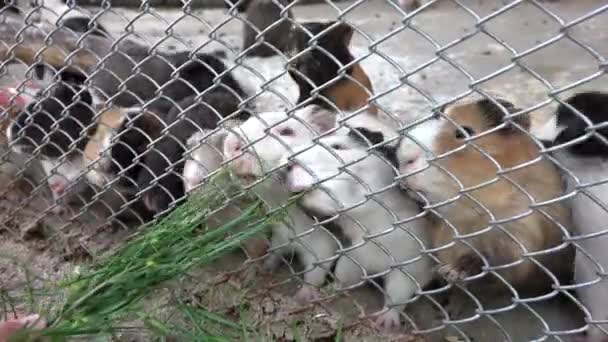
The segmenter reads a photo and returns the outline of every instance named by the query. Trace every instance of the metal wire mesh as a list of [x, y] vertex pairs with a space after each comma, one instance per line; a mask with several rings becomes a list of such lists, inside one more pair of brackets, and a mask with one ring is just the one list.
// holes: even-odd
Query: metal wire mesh
[[[344, 330], [348, 340], [366, 340], [396, 328], [400, 338], [445, 341], [569, 341], [579, 337], [598, 342], [608, 338], [607, 276], [604, 179], [605, 125], [600, 113], [608, 112], [608, 96], [588, 91], [606, 91], [607, 2], [598, 0], [576, 2], [510, 1], [326, 1], [318, 4], [272, 0], [226, 1], [225, 8], [194, 9], [191, 1], [168, 9], [146, 0], [129, 9], [116, 2], [23, 3], [12, 0], [0, 10], [2, 113], [2, 178], [0, 239], [8, 254], [26, 255], [41, 279], [55, 279], [88, 258], [94, 258], [117, 245], [138, 228], [173, 210], [222, 168], [231, 170], [273, 209], [289, 208], [289, 221], [275, 225], [263, 246], [244, 247], [244, 255], [227, 257], [200, 278], [213, 278], [211, 288], [220, 288], [224, 278], [260, 266], [253, 276], [238, 279], [237, 290], [196, 293], [200, 305], [226, 308], [247, 300], [259, 326], [271, 327], [268, 339], [296, 339], [279, 322], [291, 327], [291, 316], [301, 312], [306, 339], [320, 339]], [[23, 287], [23, 273], [0, 263], [0, 294]], [[242, 296], [244, 289], [256, 289], [257, 296]], [[291, 298], [304, 307], [294, 311]], [[301, 196], [295, 206], [291, 196]]]

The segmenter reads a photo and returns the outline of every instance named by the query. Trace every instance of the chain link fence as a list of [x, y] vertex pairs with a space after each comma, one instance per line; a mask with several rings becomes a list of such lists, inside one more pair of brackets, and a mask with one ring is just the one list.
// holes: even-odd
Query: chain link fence
[[[131, 235], [171, 213], [192, 195], [213, 187], [212, 178], [226, 169], [252, 194], [263, 201], [270, 212], [286, 208], [286, 219], [273, 223], [265, 236], [246, 241], [238, 252], [228, 254], [160, 291], [150, 305], [176, 300], [226, 315], [228, 321], [248, 322], [262, 340], [539, 341], [607, 341], [608, 298], [604, 191], [605, 125], [602, 115], [608, 112], [607, 78], [608, 2], [600, 0], [576, 1], [385, 1], [375, 0], [310, 2], [261, 0], [216, 3], [123, 2], [12, 2], [0, 9], [2, 137], [0, 243], [0, 302], [5, 317], [32, 309], [32, 302], [52, 300], [31, 295], [47, 283], [59, 281], [124, 244]], [[224, 225], [245, 209], [239, 198], [225, 198], [228, 211], [210, 219]], [[152, 340], [151, 336], [123, 328], [116, 340]]]

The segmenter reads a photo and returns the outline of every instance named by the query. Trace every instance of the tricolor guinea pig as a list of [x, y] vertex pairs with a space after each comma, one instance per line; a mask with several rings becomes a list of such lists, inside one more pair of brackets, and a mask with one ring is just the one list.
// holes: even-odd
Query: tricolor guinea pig
[[[313, 99], [314, 103], [343, 111], [354, 111], [362, 109], [375, 114], [377, 110], [374, 103], [369, 103], [369, 99], [373, 93], [371, 81], [366, 73], [358, 62], [353, 64], [354, 58], [349, 48], [353, 34], [353, 29], [349, 24], [331, 21], [329, 22], [314, 22], [298, 23], [293, 25], [289, 37], [288, 53], [291, 59], [288, 65], [288, 72], [299, 88], [299, 95], [298, 104], [310, 99], [315, 91], [320, 93]], [[343, 76], [339, 70], [348, 65]], [[317, 46], [311, 46], [311, 39], [315, 42]], [[338, 77], [339, 81], [333, 81]]]
[[[554, 164], [540, 153], [538, 145], [529, 134], [529, 120], [527, 116], [510, 115], [519, 111], [512, 103], [502, 100], [483, 99], [449, 106], [442, 111], [446, 114], [422, 123], [405, 132], [397, 153], [402, 186], [420, 195], [438, 216], [437, 224], [430, 230], [433, 248], [442, 248], [436, 252], [443, 265], [438, 268], [439, 273], [449, 282], [468, 280], [472, 277], [496, 273], [516, 288], [545, 289], [557, 279], [564, 280], [571, 276], [573, 251], [564, 240], [571, 226], [569, 211], [563, 204], [545, 202], [560, 197], [564, 190], [560, 176]], [[488, 284], [486, 277], [482, 283]]]

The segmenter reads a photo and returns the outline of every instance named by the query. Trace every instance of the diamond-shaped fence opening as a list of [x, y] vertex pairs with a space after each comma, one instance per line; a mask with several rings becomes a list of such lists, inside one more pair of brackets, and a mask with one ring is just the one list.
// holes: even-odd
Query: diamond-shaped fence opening
[[110, 1], [4, 1], [0, 16], [0, 342], [10, 338], [153, 340], [280, 340], [527, 341], [603, 341], [608, 339], [607, 231], [608, 203], [606, 181], [608, 91], [606, 37], [608, 4], [603, 0], [573, 1], [299, 1], [268, 0], [111, 2]]

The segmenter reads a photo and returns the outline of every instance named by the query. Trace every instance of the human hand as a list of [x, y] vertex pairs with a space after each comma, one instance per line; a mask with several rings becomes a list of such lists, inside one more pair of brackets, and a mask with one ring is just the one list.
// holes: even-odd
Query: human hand
[[46, 327], [46, 321], [40, 318], [40, 316], [36, 314], [27, 316], [14, 318], [4, 321], [0, 321], [0, 342], [7, 342], [20, 330], [26, 328], [30, 328], [38, 330]]

